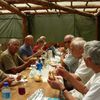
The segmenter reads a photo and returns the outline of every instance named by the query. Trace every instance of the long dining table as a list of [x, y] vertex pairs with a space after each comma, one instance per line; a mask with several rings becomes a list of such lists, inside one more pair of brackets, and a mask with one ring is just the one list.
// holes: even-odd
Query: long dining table
[[[43, 89], [44, 91], [44, 96], [49, 97], [53, 97], [54, 98], [59, 97], [59, 91], [50, 87], [48, 83], [49, 82], [38, 82], [34, 81], [34, 79], [29, 77], [30, 69], [27, 69], [23, 71], [22, 70], [21, 74], [26, 77], [27, 77], [27, 82], [23, 83], [19, 84], [21, 83], [19, 83], [14, 86], [12, 86], [10, 87], [11, 91], [11, 100], [21, 100], [21, 99], [23, 100], [27, 100], [28, 97], [32, 95], [35, 91], [39, 89]], [[18, 88], [23, 84], [24, 84], [25, 90], [26, 91], [24, 95], [20, 95], [18, 92]], [[2, 100], [1, 91], [0, 93], [0, 100]]]

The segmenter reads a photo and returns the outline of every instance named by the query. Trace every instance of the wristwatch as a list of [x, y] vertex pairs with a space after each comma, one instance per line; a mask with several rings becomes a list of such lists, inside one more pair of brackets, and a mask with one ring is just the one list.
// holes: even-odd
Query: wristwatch
[[65, 88], [63, 89], [62, 90], [63, 94], [66, 89], [67, 88]]

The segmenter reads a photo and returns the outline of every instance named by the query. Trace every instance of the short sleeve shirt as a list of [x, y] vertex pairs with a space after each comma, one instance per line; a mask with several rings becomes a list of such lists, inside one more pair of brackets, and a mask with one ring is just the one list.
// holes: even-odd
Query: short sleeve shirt
[[67, 54], [64, 59], [63, 61], [68, 67], [70, 72], [75, 72], [75, 71], [78, 67], [78, 59], [76, 58], [70, 53], [71, 54]]
[[94, 74], [92, 78], [90, 80], [86, 85], [89, 89], [89, 90], [85, 96], [84, 96], [82, 100], [100, 100], [100, 72], [95, 74]]
[[74, 89], [70, 91], [71, 95], [73, 95], [76, 99], [77, 100], [100, 100], [100, 72], [98, 73], [93, 75], [90, 80], [86, 83], [86, 87], [90, 90], [84, 95], [83, 95], [75, 89]]
[[26, 46], [24, 43], [19, 49], [19, 54], [22, 59], [24, 56], [28, 57], [32, 55], [33, 54], [32, 47], [30, 46]]
[[4, 51], [1, 55], [1, 63], [4, 71], [10, 70], [11, 68], [16, 67], [23, 63], [23, 60], [17, 55], [19, 54], [11, 55], [8, 50], [8, 49]]
[[93, 69], [88, 68], [85, 63], [84, 60], [85, 59], [80, 59], [80, 63], [79, 66], [75, 72], [76, 75], [79, 76], [83, 83], [86, 84], [90, 79], [93, 75], [95, 73], [91, 70]]

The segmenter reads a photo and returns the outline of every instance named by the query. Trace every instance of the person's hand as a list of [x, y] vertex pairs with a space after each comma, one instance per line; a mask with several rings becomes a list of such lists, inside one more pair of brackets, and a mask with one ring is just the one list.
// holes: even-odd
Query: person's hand
[[11, 70], [13, 74], [16, 74], [17, 72], [16, 67], [13, 67]]
[[69, 73], [64, 67], [60, 67], [56, 69], [56, 74], [61, 76], [65, 79], [67, 79], [69, 75]]
[[18, 75], [16, 79], [17, 81], [21, 80], [22, 76], [23, 75], [19, 74]]
[[48, 82], [50, 86], [54, 89], [56, 89], [61, 90], [65, 88], [63, 84], [57, 79], [53, 80], [48, 79]]
[[26, 67], [28, 67], [32, 64], [36, 64], [35, 63], [37, 59], [35, 58], [36, 59], [32, 58], [31, 58], [26, 62], [25, 63]]
[[4, 82], [8, 82], [10, 86], [11, 84], [14, 80], [14, 78], [12, 77], [7, 76], [4, 80], [0, 82], [0, 91], [2, 87], [4, 83]]
[[35, 64], [35, 63], [37, 59], [36, 57], [31, 57], [33, 58], [29, 59], [29, 62]]
[[15, 80], [14, 77], [8, 77], [4, 79], [4, 83], [5, 82], [7, 81], [9, 84], [9, 85]]
[[44, 47], [47, 43], [48, 42], [44, 42]]
[[36, 54], [37, 56], [41, 56], [43, 53], [44, 51], [45, 50], [41, 49], [37, 51]]

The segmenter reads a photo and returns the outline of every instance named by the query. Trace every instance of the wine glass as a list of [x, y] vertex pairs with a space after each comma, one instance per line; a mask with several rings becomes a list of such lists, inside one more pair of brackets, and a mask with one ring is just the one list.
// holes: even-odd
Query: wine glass
[[24, 95], [26, 91], [25, 92], [25, 87], [21, 87], [23, 86], [19, 87], [18, 88], [18, 92], [20, 95]]

